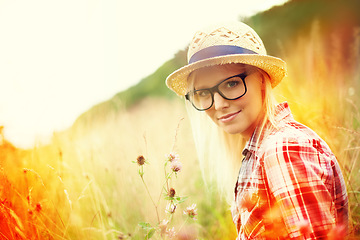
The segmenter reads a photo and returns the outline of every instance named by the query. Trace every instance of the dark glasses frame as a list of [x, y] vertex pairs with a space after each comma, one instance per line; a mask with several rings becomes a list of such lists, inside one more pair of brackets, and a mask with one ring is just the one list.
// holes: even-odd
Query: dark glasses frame
[[[214, 102], [214, 94], [215, 92], [219, 93], [220, 96], [227, 100], [236, 100], [240, 98], [246, 94], [247, 92], [247, 85], [246, 87], [245, 79], [248, 75], [247, 73], [243, 72], [243, 73], [232, 76], [229, 77], [223, 80], [216, 85], [210, 88], [208, 88], [193, 90], [185, 94], [185, 99], [191, 102], [194, 108], [198, 110], [199, 111], [205, 111], [209, 109], [213, 106]], [[234, 98], [229, 98], [225, 97], [221, 91], [219, 89], [219, 85], [220, 85], [224, 82], [235, 77], [240, 77], [243, 82], [245, 90], [243, 94], [238, 97]], [[194, 103], [191, 99], [191, 95], [195, 95], [194, 94], [199, 91], [209, 91], [211, 94], [212, 101], [211, 105], [207, 108], [203, 109], [199, 108], [196, 107]]]

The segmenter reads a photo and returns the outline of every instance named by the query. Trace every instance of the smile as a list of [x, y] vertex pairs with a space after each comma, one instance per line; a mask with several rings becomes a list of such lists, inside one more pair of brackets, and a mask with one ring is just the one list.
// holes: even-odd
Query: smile
[[225, 115], [217, 119], [220, 121], [224, 123], [226, 123], [232, 121], [241, 111], [240, 109], [240, 111], [233, 113]]

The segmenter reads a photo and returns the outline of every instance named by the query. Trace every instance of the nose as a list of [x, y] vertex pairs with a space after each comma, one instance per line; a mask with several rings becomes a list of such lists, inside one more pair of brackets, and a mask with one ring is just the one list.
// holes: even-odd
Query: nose
[[220, 110], [228, 107], [229, 105], [229, 104], [228, 100], [224, 99], [219, 93], [215, 92], [214, 95], [214, 104], [215, 110]]

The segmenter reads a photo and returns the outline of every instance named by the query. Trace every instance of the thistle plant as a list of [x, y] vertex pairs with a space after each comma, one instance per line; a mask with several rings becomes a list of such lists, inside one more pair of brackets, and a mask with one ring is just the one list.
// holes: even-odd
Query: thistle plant
[[[173, 152], [165, 156], [164, 166], [164, 182], [161, 189], [158, 200], [155, 202], [151, 195], [145, 180], [144, 177], [145, 174], [144, 169], [144, 164], [149, 164], [143, 155], [137, 157], [137, 161], [134, 163], [137, 163], [139, 167], [139, 175], [143, 183], [151, 201], [155, 209], [157, 219], [157, 223], [151, 224], [147, 222], [142, 222], [138, 224], [146, 233], [144, 239], [148, 239], [152, 238], [155, 234], [159, 235], [162, 239], [173, 239], [189, 219], [196, 220], [197, 213], [196, 204], [191, 204], [193, 205], [187, 207], [183, 212], [187, 217], [180, 229], [176, 230], [175, 227], [170, 227], [175, 213], [178, 208], [178, 206], [186, 201], [187, 197], [183, 197], [179, 195], [173, 186], [171, 186], [171, 179], [178, 176], [182, 169], [182, 164], [181, 164], [179, 155]], [[167, 202], [166, 207], [163, 211], [167, 214], [165, 219], [160, 219], [159, 207], [162, 198]]]
[[[185, 209], [182, 213], [187, 216], [181, 227], [177, 229], [171, 224], [179, 205], [185, 202], [188, 197], [180, 196], [172, 185], [172, 178], [177, 178], [182, 169], [182, 164], [179, 155], [175, 152], [171, 151], [170, 153], [165, 155], [163, 166], [164, 172], [164, 181], [162, 185], [158, 199], [155, 201], [150, 193], [149, 189], [144, 178], [145, 173], [144, 166], [149, 163], [143, 155], [138, 156], [136, 161], [132, 161], [137, 164], [139, 168], [138, 172], [151, 201], [155, 209], [157, 222], [152, 224], [148, 222], [140, 222], [139, 225], [145, 232], [144, 239], [149, 239], [157, 235], [160, 239], [174, 239], [189, 219], [196, 220], [197, 213], [196, 204], [193, 204]], [[167, 217], [163, 219], [160, 218], [160, 203], [162, 199], [166, 201], [166, 208], [163, 210]], [[175, 139], [176, 141], [176, 134]]]

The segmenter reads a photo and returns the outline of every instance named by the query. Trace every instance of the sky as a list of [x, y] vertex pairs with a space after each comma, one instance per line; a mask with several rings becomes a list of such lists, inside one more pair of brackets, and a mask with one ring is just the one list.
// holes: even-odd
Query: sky
[[78, 116], [100, 102], [108, 100], [117, 93], [126, 89], [152, 73], [166, 61], [172, 58], [176, 52], [185, 48], [196, 30], [213, 23], [238, 20], [268, 9], [272, 6], [283, 4], [287, 0], [184, 0], [180, 1], [166, 0], [135, 0], [131, 1], [119, 0], [0, 0], [0, 126], [4, 126], [4, 134], [6, 139], [18, 147], [29, 148], [37, 144], [48, 142], [54, 132], [63, 130], [71, 126]]

